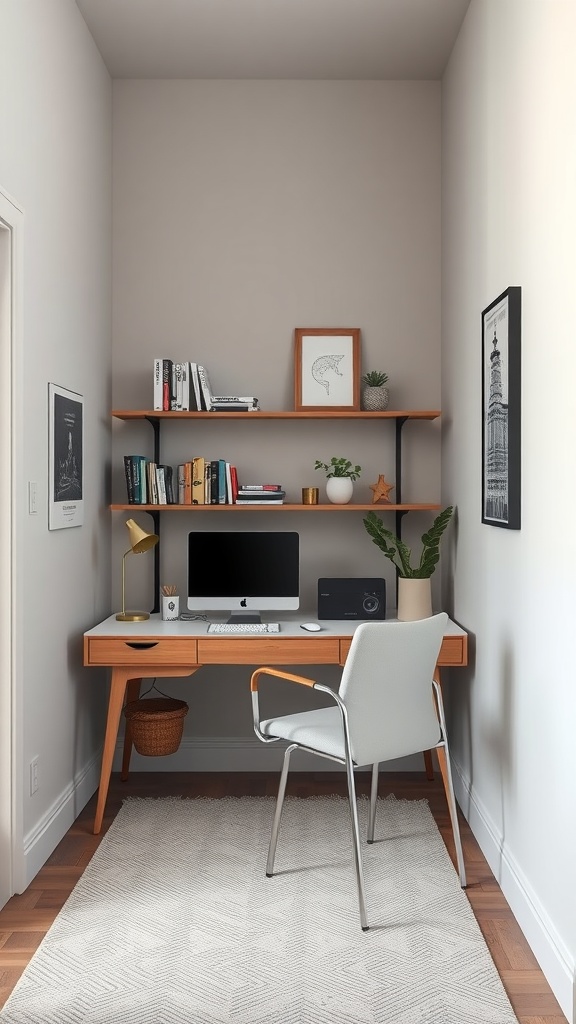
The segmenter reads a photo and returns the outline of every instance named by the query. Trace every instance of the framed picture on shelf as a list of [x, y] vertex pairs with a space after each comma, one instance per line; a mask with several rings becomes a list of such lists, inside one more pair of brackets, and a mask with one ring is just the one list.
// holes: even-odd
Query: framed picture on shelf
[[295, 395], [294, 406], [296, 411], [317, 410], [351, 411], [360, 409], [360, 328], [296, 328], [295, 333]]
[[482, 523], [509, 529], [520, 529], [521, 512], [520, 463], [521, 437], [521, 287], [510, 287], [482, 311]]
[[53, 530], [83, 525], [83, 396], [51, 383], [49, 389], [49, 529]]

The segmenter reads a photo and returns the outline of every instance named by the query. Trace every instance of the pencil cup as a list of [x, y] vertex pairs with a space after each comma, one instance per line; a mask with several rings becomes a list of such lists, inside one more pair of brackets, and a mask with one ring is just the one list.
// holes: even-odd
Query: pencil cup
[[302, 504], [319, 504], [319, 487], [307, 487], [302, 489]]
[[166, 621], [178, 620], [179, 616], [179, 596], [175, 595], [167, 596], [162, 595], [161, 600], [162, 604], [161, 607], [162, 619]]

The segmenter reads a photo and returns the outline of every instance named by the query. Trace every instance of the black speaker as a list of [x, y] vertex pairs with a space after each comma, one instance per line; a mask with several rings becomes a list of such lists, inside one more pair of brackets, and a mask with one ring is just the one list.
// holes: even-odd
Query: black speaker
[[318, 619], [351, 620], [381, 620], [386, 618], [386, 586], [384, 578], [319, 578], [318, 583]]

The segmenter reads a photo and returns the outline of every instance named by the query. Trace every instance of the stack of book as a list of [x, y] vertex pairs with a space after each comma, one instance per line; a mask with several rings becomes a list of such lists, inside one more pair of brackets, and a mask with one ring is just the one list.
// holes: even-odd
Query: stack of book
[[237, 504], [255, 504], [276, 505], [284, 503], [285, 493], [281, 484], [246, 484], [239, 486], [236, 501]]
[[259, 411], [259, 401], [255, 396], [218, 395], [213, 394], [206, 369], [198, 363], [186, 361], [175, 362], [171, 359], [159, 358], [154, 360], [153, 384], [153, 407], [155, 411]]
[[157, 464], [145, 456], [137, 455], [126, 455], [124, 459], [125, 474], [128, 500], [128, 504], [155, 504], [164, 505], [178, 503], [174, 491], [173, 466]]

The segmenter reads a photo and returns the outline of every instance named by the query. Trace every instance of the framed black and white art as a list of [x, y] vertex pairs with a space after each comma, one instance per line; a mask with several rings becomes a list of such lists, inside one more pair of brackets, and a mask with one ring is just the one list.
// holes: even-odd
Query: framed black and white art
[[295, 411], [316, 410], [352, 411], [360, 409], [360, 328], [296, 328], [295, 333]]
[[510, 287], [482, 311], [482, 523], [509, 529], [521, 529], [521, 467], [520, 463], [521, 443], [521, 287]]
[[50, 530], [81, 526], [83, 522], [83, 396], [53, 384], [49, 383], [49, 519], [48, 526]]

